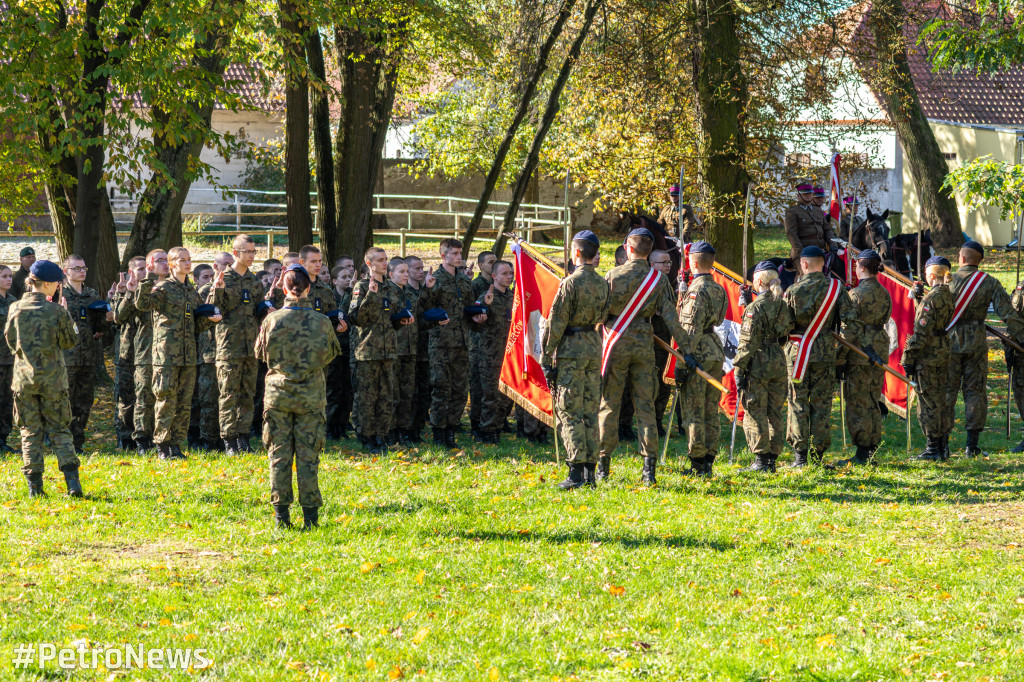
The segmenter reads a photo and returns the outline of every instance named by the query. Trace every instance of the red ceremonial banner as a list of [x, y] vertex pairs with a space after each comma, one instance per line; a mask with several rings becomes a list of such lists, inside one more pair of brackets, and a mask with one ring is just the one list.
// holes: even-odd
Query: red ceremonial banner
[[541, 352], [540, 337], [541, 326], [546, 325], [552, 303], [560, 284], [560, 278], [538, 263], [517, 244], [513, 243], [511, 247], [514, 256], [515, 270], [514, 300], [511, 314], [512, 318], [499, 380], [500, 391], [549, 426], [553, 426], [553, 414], [552, 399], [540, 365]]

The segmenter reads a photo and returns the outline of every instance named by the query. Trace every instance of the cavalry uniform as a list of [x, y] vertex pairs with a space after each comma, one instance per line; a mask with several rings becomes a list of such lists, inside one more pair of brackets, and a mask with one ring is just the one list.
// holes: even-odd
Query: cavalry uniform
[[831, 226], [826, 220], [821, 208], [809, 203], [798, 202], [786, 211], [784, 219], [784, 225], [787, 238], [791, 245], [791, 252], [790, 257], [798, 268], [800, 255], [804, 247], [815, 246], [827, 252], [832, 248], [831, 240], [834, 236]]

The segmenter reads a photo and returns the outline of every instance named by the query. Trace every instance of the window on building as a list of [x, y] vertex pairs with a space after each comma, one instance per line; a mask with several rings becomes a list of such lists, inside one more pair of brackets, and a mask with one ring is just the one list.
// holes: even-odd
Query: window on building
[[943, 152], [943, 156], [946, 161], [957, 161], [957, 152]]
[[802, 167], [806, 167], [810, 166], [811, 161], [809, 153], [789, 153], [786, 157], [786, 162], [788, 166]]

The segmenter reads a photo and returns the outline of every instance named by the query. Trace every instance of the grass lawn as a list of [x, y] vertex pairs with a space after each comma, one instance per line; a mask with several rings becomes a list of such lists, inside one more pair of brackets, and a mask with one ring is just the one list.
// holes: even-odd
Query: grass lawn
[[[734, 468], [724, 454], [711, 482], [680, 477], [682, 442], [674, 438], [656, 489], [638, 488], [640, 461], [634, 446], [619, 449], [611, 481], [594, 491], [560, 493], [551, 485], [565, 476], [551, 449], [507, 438], [500, 447], [470, 445], [452, 452], [426, 447], [373, 459], [357, 452], [355, 441], [331, 442], [321, 461], [322, 529], [309, 533], [273, 529], [265, 454], [236, 457], [201, 455], [173, 464], [114, 452], [109, 389], [100, 388], [81, 472], [87, 499], [68, 500], [53, 457], [47, 457], [47, 499], [30, 501], [15, 457], [0, 461], [0, 679], [66, 678], [54, 663], [14, 670], [14, 646], [27, 643], [98, 648], [128, 644], [157, 648], [200, 648], [213, 665], [186, 673], [154, 669], [132, 670], [124, 679], [319, 680], [604, 680], [619, 679], [1008, 680], [1024, 678], [1024, 458], [1005, 451], [1023, 435], [1015, 414], [1011, 441], [1004, 436], [1006, 369], [993, 341], [989, 425], [981, 441], [990, 458], [932, 466], [907, 459], [905, 422], [890, 414], [878, 467], [834, 472], [812, 469], [770, 477], [738, 472], [749, 460], [740, 429]], [[119, 679], [108, 669], [75, 670], [70, 679]], [[836, 403], [831, 456], [842, 455]], [[962, 413], [951, 447], [963, 446]], [[722, 444], [727, 450], [729, 422], [722, 418]], [[924, 444], [914, 420], [914, 453]]]

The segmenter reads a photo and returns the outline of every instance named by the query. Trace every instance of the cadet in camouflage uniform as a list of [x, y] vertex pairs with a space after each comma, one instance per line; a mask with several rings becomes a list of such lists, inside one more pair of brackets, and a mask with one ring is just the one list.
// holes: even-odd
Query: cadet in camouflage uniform
[[[659, 275], [655, 289], [638, 310], [631, 323], [626, 327], [608, 355], [603, 375], [599, 416], [601, 448], [596, 475], [597, 480], [606, 478], [610, 473], [611, 456], [618, 443], [619, 414], [624, 387], [628, 383], [633, 400], [640, 430], [640, 445], [644, 460], [642, 481], [655, 484], [657, 450], [658, 446], [657, 423], [654, 413], [654, 342], [650, 318], [657, 314], [662, 317], [675, 341], [681, 345], [688, 341], [676, 316], [674, 292], [666, 278]], [[612, 269], [606, 276], [610, 289], [609, 300], [609, 317], [604, 326], [609, 330], [651, 270], [647, 260], [653, 246], [653, 235], [643, 227], [630, 231], [626, 241], [628, 259], [625, 264]]]
[[479, 426], [483, 442], [497, 445], [512, 408], [512, 402], [500, 390], [499, 379], [507, 342], [514, 298], [510, 288], [513, 277], [513, 265], [506, 261], [497, 261], [493, 264], [492, 273], [493, 283], [478, 300], [489, 301], [486, 321], [481, 325], [474, 324], [472, 333], [476, 339], [476, 363], [480, 377], [480, 400], [481, 414]]
[[[111, 301], [117, 327], [116, 349], [115, 384], [114, 394], [115, 404], [115, 428], [118, 448], [125, 451], [135, 450], [137, 446], [133, 438], [136, 395], [135, 370], [135, 338], [138, 332], [139, 318], [135, 311], [132, 301], [133, 297], [126, 289], [127, 273], [121, 273], [115, 288], [115, 293]], [[137, 256], [132, 258], [128, 264], [130, 271], [135, 271], [135, 276], [138, 281], [145, 276], [146, 257]]]
[[[192, 269], [190, 253], [184, 247], [173, 247], [167, 255], [173, 276], [159, 282], [151, 269], [149, 277], [141, 282], [129, 281], [128, 290], [135, 290], [135, 305], [138, 310], [152, 313], [153, 338], [152, 345], [153, 380], [155, 403], [154, 439], [160, 459], [186, 459], [179, 446], [187, 434], [189, 410], [196, 376], [197, 349], [196, 334], [205, 330], [209, 325], [220, 321], [221, 316], [197, 317], [197, 310], [202, 301], [189, 279]], [[223, 286], [223, 281], [219, 279], [214, 285], [215, 289]]]
[[[842, 345], [837, 350], [837, 370], [840, 382], [845, 380], [845, 419], [856, 451], [854, 458], [837, 461], [835, 466], [866, 465], [880, 444], [882, 436], [882, 415], [878, 406], [884, 385], [884, 367], [887, 363], [889, 352], [889, 337], [884, 325], [891, 319], [892, 305], [890, 295], [877, 279], [877, 273], [882, 269], [882, 262], [878, 253], [872, 249], [865, 249], [858, 254], [855, 266], [859, 284], [847, 292], [857, 312], [861, 347], [870, 359], [865, 359]], [[846, 339], [846, 327], [842, 333]]]
[[[471, 329], [469, 351], [470, 385], [469, 389], [470, 401], [470, 414], [471, 430], [473, 438], [482, 442], [486, 442], [481, 432], [481, 410], [483, 399], [483, 390], [480, 361], [482, 356], [479, 352], [479, 334]], [[492, 251], [483, 251], [478, 254], [477, 261], [479, 273], [472, 281], [472, 285], [475, 303], [482, 303], [484, 297], [489, 291], [493, 283], [492, 269], [497, 257]]]
[[[311, 245], [306, 245], [301, 248], [298, 254], [298, 261], [308, 273], [312, 282], [311, 288], [308, 295], [309, 303], [315, 311], [325, 315], [332, 310], [335, 303], [333, 289], [321, 281], [319, 274], [322, 267], [322, 254], [318, 247]], [[281, 287], [275, 286], [268, 292], [266, 297], [275, 309], [283, 305], [285, 295]], [[288, 260], [287, 253], [284, 260]]]
[[6, 344], [14, 355], [13, 386], [16, 422], [21, 432], [23, 464], [22, 471], [27, 478], [30, 497], [44, 495], [43, 484], [44, 461], [43, 454], [44, 439], [48, 438], [65, 478], [69, 496], [82, 497], [82, 491], [78, 476], [79, 460], [75, 453], [70, 431], [71, 409], [68, 398], [68, 384], [63, 351], [74, 347], [78, 341], [78, 330], [65, 307], [48, 299], [59, 295], [64, 272], [54, 263], [43, 260], [34, 262], [26, 282], [28, 290], [20, 300], [10, 305], [5, 330]]
[[[821, 330], [810, 349], [805, 376], [799, 384], [790, 380], [788, 395], [787, 440], [796, 453], [792, 467], [807, 467], [809, 453], [813, 455], [814, 462], [820, 463], [831, 442], [830, 428], [832, 403], [835, 387], [836, 342], [830, 333], [837, 318], [846, 325], [845, 339], [859, 346], [860, 333], [856, 310], [843, 286], [828, 318], [822, 321]], [[786, 291], [784, 298], [794, 321], [793, 334], [802, 335], [822, 305], [828, 292], [829, 280], [822, 271], [824, 264], [824, 252], [815, 245], [802, 250], [800, 261], [802, 275], [799, 280]], [[792, 341], [785, 348], [789, 373], [792, 379], [798, 348], [797, 344]]]
[[104, 300], [95, 289], [84, 286], [87, 270], [86, 264], [80, 256], [73, 254], [64, 259], [64, 268], [66, 281], [63, 287], [63, 296], [67, 303], [67, 308], [75, 320], [79, 336], [77, 345], [65, 352], [65, 364], [68, 374], [69, 396], [72, 412], [70, 428], [76, 453], [81, 454], [84, 448], [85, 431], [95, 398], [95, 386], [96, 366], [102, 357], [102, 349], [99, 339], [114, 320], [113, 311], [98, 318], [89, 312], [89, 305]]
[[[1004, 351], [1008, 369], [1011, 373], [1013, 399], [1017, 407], [1019, 416], [1024, 420], [1024, 355], [1004, 343]], [[1011, 304], [1018, 314], [1024, 316], [1024, 279], [1015, 288], [1011, 296]], [[1014, 448], [1010, 452], [1019, 453], [1024, 452], [1024, 440]]]
[[784, 217], [784, 224], [786, 235], [791, 244], [791, 252], [790, 257], [795, 265], [798, 265], [802, 250], [808, 246], [815, 246], [827, 253], [832, 247], [831, 239], [833, 235], [831, 228], [824, 220], [824, 215], [819, 207], [813, 204], [813, 187], [808, 184], [802, 184], [797, 187], [797, 203], [788, 209]]
[[927, 439], [927, 447], [917, 458], [928, 461], [946, 461], [949, 456], [948, 439], [953, 426], [952, 413], [946, 406], [950, 340], [946, 330], [954, 312], [954, 298], [949, 286], [951, 280], [949, 260], [936, 256], [926, 261], [925, 276], [932, 288], [926, 295], [919, 282], [915, 287], [915, 316], [912, 334], [907, 337], [901, 361], [908, 377], [917, 383], [916, 393], [919, 424]]
[[[663, 375], [668, 359], [668, 352], [655, 342], [654, 346], [655, 362], [655, 371], [654, 384], [657, 388], [655, 400], [655, 413], [659, 438], [664, 437], [666, 433], [663, 420], [672, 391], [672, 386], [663, 380]], [[668, 251], [654, 250], [648, 259], [652, 268], [660, 271], [666, 278], [670, 277], [672, 263]], [[671, 345], [671, 336], [666, 325], [660, 316], [655, 316], [651, 319], [654, 336]], [[629, 412], [632, 418], [632, 407], [630, 399]], [[627, 412], [624, 398], [623, 413]], [[669, 283], [674, 285], [670, 278]], [[620, 426], [622, 421], [620, 417]]]
[[[392, 302], [392, 323], [396, 331], [396, 355], [392, 366], [393, 396], [393, 416], [390, 443], [410, 443], [415, 411], [414, 405], [415, 389], [414, 381], [418, 338], [418, 322], [421, 311], [418, 306], [419, 300], [418, 292], [408, 286], [408, 267], [404, 259], [396, 257], [389, 262], [389, 297]], [[395, 315], [408, 315], [396, 319]]]
[[[197, 374], [192, 400], [189, 433], [189, 447], [193, 449], [224, 450], [221, 438], [219, 424], [219, 394], [216, 368], [217, 345], [215, 335], [215, 328], [211, 327], [197, 335]], [[225, 253], [216, 255], [214, 266], [198, 265], [192, 272], [200, 299], [205, 301], [211, 295], [214, 274], [230, 266], [232, 255]]]
[[681, 388], [681, 401], [684, 406], [684, 423], [688, 437], [688, 453], [692, 468], [689, 473], [707, 477], [712, 476], [712, 466], [717, 455], [720, 432], [718, 409], [720, 394], [718, 389], [691, 371], [698, 366], [720, 381], [723, 375], [724, 349], [715, 328], [723, 323], [728, 307], [728, 300], [724, 289], [711, 275], [715, 252], [714, 248], [705, 241], [694, 242], [689, 254], [690, 265], [695, 277], [684, 295], [679, 317], [683, 332], [683, 341], [677, 345], [687, 362], [676, 364], [676, 382]]
[[[984, 324], [990, 304], [1007, 326], [1008, 335], [1019, 342], [1024, 339], [1024, 319], [1014, 308], [1003, 286], [995, 277], [985, 276], [977, 287], [976, 293], [968, 304], [952, 329], [951, 352], [948, 374], [946, 407], [952, 424], [956, 399], [962, 387], [964, 397], [967, 438], [965, 456], [972, 457], [983, 454], [979, 446], [979, 436], [985, 425], [988, 408], [986, 382], [988, 375], [988, 349]], [[955, 301], [972, 275], [979, 271], [979, 265], [984, 256], [983, 246], [974, 241], [966, 241], [959, 253], [959, 269], [952, 275], [951, 289]]]
[[[12, 389], [14, 357], [6, 343], [0, 343], [0, 455], [16, 452], [7, 442], [13, 426], [13, 393]], [[14, 296], [9, 293], [13, 278], [13, 274], [10, 268], [6, 266], [0, 266], [0, 329], [5, 327], [7, 319], [9, 306], [17, 300]]]
[[391, 320], [392, 309], [391, 286], [384, 278], [387, 271], [387, 256], [383, 249], [371, 247], [363, 257], [371, 272], [370, 277], [360, 280], [354, 285], [348, 317], [353, 329], [350, 341], [355, 362], [355, 374], [358, 397], [356, 403], [358, 438], [368, 453], [377, 454], [387, 450], [386, 440], [391, 427], [394, 397], [393, 364], [397, 355], [397, 336]]
[[35, 253], [33, 247], [25, 247], [21, 249], [19, 256], [20, 264], [18, 270], [14, 273], [10, 292], [16, 299], [20, 299], [26, 290], [25, 282], [30, 272], [31, 266], [35, 263], [36, 259]]
[[[217, 381], [219, 393], [219, 412], [220, 434], [229, 455], [252, 451], [249, 439], [252, 425], [258, 367], [254, 352], [255, 339], [259, 329], [257, 306], [264, 296], [263, 286], [256, 274], [250, 269], [256, 253], [254, 240], [249, 235], [239, 235], [234, 239], [232, 247], [233, 265], [216, 276], [216, 281], [223, 281], [223, 287], [215, 286], [205, 300], [218, 307], [224, 320], [215, 327], [217, 346]], [[327, 299], [333, 304], [333, 296]]]
[[[338, 440], [347, 437], [347, 432], [350, 427], [350, 418], [353, 402], [351, 377], [352, 367], [350, 361], [350, 332], [346, 326], [346, 332], [336, 334], [342, 351], [331, 362], [326, 371], [327, 377], [327, 392], [326, 415], [328, 438]], [[351, 302], [352, 284], [354, 271], [351, 267], [337, 266], [332, 271], [336, 309], [346, 315]]]
[[[417, 355], [415, 375], [415, 394], [416, 398], [414, 402], [415, 412], [410, 434], [410, 440], [415, 443], [421, 442], [421, 433], [428, 420], [431, 400], [429, 342], [431, 325], [421, 318], [417, 322]], [[409, 283], [406, 287], [416, 292], [417, 301], [424, 296], [426, 290], [424, 285], [426, 273], [421, 259], [415, 256], [408, 256], [404, 259], [409, 267]]]
[[752, 284], [758, 294], [755, 300], [744, 308], [737, 353], [733, 360], [736, 384], [744, 412], [743, 426], [748, 448], [755, 458], [748, 471], [776, 472], [776, 463], [785, 441], [785, 419], [783, 412], [786, 397], [787, 369], [782, 347], [793, 325], [789, 309], [783, 301], [783, 293], [776, 268], [770, 261], [764, 261], [755, 266]]
[[558, 485], [564, 489], [572, 489], [587, 485], [596, 486], [596, 469], [600, 452], [600, 431], [597, 417], [601, 399], [601, 364], [602, 342], [600, 327], [607, 317], [609, 284], [595, 272], [600, 261], [599, 240], [593, 232], [585, 230], [575, 234], [572, 243], [572, 255], [575, 271], [562, 281], [552, 304], [547, 325], [542, 327], [541, 342], [542, 351], [541, 364], [552, 392], [555, 418], [564, 446], [569, 470], [567, 480]]
[[300, 266], [294, 266], [284, 274], [282, 283], [285, 294], [282, 308], [269, 314], [262, 322], [255, 346], [255, 353], [268, 367], [264, 400], [263, 440], [268, 452], [271, 482], [271, 499], [279, 528], [291, 525], [289, 507], [293, 500], [292, 481], [293, 460], [295, 466], [299, 501], [304, 517], [304, 529], [318, 526], [318, 511], [323, 502], [318, 483], [319, 456], [326, 440], [325, 419], [326, 394], [325, 368], [341, 350], [335, 333], [346, 323], [341, 322], [337, 331], [326, 317], [313, 311], [306, 296], [310, 287], [310, 278]]
[[486, 320], [486, 314], [476, 314], [471, 320], [464, 310], [475, 303], [471, 280], [457, 271], [462, 259], [462, 242], [453, 238], [440, 241], [439, 251], [442, 258], [442, 267], [435, 272], [429, 272], [425, 279], [426, 293], [421, 295], [423, 309], [440, 308], [447, 312], [448, 320], [439, 323], [430, 330], [429, 350], [432, 394], [430, 416], [435, 444], [456, 448], [455, 434], [465, 408], [468, 389], [468, 369], [469, 321], [481, 324]]

